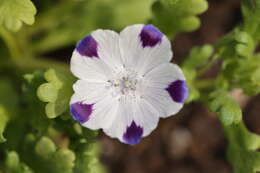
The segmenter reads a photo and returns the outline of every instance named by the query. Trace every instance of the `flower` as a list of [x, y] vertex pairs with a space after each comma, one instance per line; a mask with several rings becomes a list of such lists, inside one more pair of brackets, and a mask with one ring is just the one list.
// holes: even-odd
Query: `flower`
[[156, 127], [160, 117], [164, 118], [175, 114], [181, 109], [188, 94], [188, 89], [185, 83], [185, 78], [181, 70], [178, 66], [171, 63], [172, 54], [170, 41], [157, 28], [152, 25], [135, 24], [127, 27], [119, 33], [109, 30], [97, 30], [88, 35], [78, 43], [73, 53], [71, 60], [71, 72], [80, 79], [73, 85], [74, 93], [71, 99], [70, 106], [71, 113], [74, 119], [78, 121], [84, 126], [91, 129], [102, 129], [108, 135], [115, 138], [118, 138], [121, 142], [132, 145], [139, 143], [142, 137], [149, 135]]

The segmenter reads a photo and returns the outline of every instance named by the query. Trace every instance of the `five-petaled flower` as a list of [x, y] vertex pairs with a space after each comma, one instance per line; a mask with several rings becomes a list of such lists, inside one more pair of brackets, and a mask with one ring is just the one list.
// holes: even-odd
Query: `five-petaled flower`
[[156, 28], [152, 25], [147, 25], [138, 24], [129, 26], [119, 33], [109, 30], [97, 30], [88, 35], [78, 43], [73, 53], [71, 60], [71, 72], [80, 79], [73, 85], [74, 93], [71, 99], [70, 106], [71, 113], [74, 119], [78, 121], [84, 126], [91, 129], [102, 129], [107, 135], [117, 138], [122, 142], [132, 145], [139, 143], [142, 137], [149, 135], [156, 127], [160, 117], [164, 118], [177, 113], [181, 109], [188, 94], [188, 89], [185, 83], [185, 78], [181, 70], [178, 66], [171, 63], [172, 54], [170, 41]]

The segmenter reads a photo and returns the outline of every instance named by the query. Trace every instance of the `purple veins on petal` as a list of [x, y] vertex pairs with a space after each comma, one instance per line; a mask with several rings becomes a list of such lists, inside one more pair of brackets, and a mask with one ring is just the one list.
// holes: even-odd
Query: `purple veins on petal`
[[155, 45], [160, 43], [163, 36], [163, 34], [158, 30], [160, 29], [158, 29], [152, 25], [145, 25], [142, 30], [140, 34], [140, 37], [142, 44], [143, 47], [147, 47], [147, 46], [151, 47], [155, 46]]
[[80, 55], [85, 56], [92, 58], [98, 58], [98, 56], [97, 49], [98, 45], [95, 39], [90, 35], [89, 35], [84, 38], [85, 39], [80, 40], [76, 47], [76, 49]]
[[95, 104], [84, 104], [81, 102], [77, 102], [70, 105], [70, 111], [72, 115], [73, 119], [74, 119], [81, 123], [81, 124], [86, 122], [88, 121], [93, 110], [93, 105]]
[[171, 83], [170, 84], [166, 89], [170, 95], [172, 99], [176, 102], [183, 103], [186, 99], [188, 96], [188, 89], [184, 80], [177, 80]]
[[137, 125], [133, 120], [131, 124], [131, 125], [127, 127], [126, 131], [123, 135], [123, 139], [125, 143], [132, 145], [134, 145], [140, 142], [143, 132], [143, 128], [142, 127]]

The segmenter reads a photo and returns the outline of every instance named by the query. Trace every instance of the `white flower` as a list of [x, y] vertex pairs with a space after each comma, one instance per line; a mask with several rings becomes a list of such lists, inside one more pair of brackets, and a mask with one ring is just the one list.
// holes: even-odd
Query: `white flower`
[[149, 135], [156, 127], [160, 117], [164, 118], [177, 113], [182, 108], [184, 100], [187, 98], [188, 92], [185, 82], [185, 78], [181, 70], [178, 66], [171, 63], [172, 54], [170, 41], [156, 28], [152, 25], [148, 25], [136, 24], [125, 28], [120, 34], [110, 30], [97, 30], [93, 32], [80, 41], [73, 53], [71, 60], [71, 72], [80, 79], [73, 85], [74, 93], [71, 99], [70, 107], [73, 118], [78, 121], [84, 126], [91, 129], [102, 129], [107, 135], [117, 138], [122, 142], [132, 145], [139, 143], [142, 137]]

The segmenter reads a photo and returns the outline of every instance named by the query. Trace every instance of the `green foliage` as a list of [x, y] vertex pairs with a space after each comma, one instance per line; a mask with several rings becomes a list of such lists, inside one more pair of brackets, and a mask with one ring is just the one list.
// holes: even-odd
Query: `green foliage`
[[[244, 31], [242, 31], [238, 29], [236, 29], [221, 40], [218, 43], [216, 47], [218, 48], [219, 52], [221, 58], [228, 59], [241, 58], [246, 57], [251, 58], [253, 54], [255, 47], [255, 43], [251, 35]], [[230, 45], [228, 46], [223, 46], [225, 45]]]
[[68, 108], [69, 101], [72, 94], [72, 89], [73, 77], [69, 74], [64, 73], [53, 69], [50, 69], [44, 73], [44, 77], [48, 83], [45, 83], [39, 86], [38, 91], [37, 89], [37, 94], [40, 100], [41, 100], [48, 103], [47, 104], [45, 108], [46, 114], [49, 118], [55, 118], [65, 112]]
[[[4, 148], [6, 153], [4, 158], [6, 162], [0, 164], [0, 168], [3, 169], [4, 173], [30, 173], [34, 172], [41, 173], [75, 173], [79, 172], [86, 173], [93, 169], [95, 173], [101, 173], [105, 172], [97, 158], [98, 153], [97, 144], [94, 143], [97, 133], [86, 129], [82, 129], [78, 124], [73, 128], [71, 128], [75, 122], [70, 118], [64, 118], [65, 116], [51, 120], [47, 118], [44, 112], [44, 104], [39, 101], [37, 97], [36, 92], [40, 85], [44, 84], [46, 78], [55, 86], [61, 84], [60, 78], [58, 78], [59, 74], [52, 70], [49, 70], [45, 73], [39, 71], [29, 74], [24, 75], [24, 79], [22, 82], [21, 95], [19, 100], [14, 88], [6, 81], [0, 82], [0, 89], [5, 89], [3, 93], [0, 93], [0, 105], [5, 105], [6, 111], [11, 108], [15, 110], [12, 115], [10, 114], [4, 114], [9, 119], [9, 123], [5, 125], [5, 135], [6, 139], [5, 145], [0, 146], [1, 152]], [[14, 93], [7, 93], [8, 90], [12, 91]], [[9, 99], [3, 99], [3, 97], [11, 98]], [[15, 109], [12, 105], [16, 105]], [[4, 120], [1, 116], [1, 121]], [[0, 127], [2, 128], [2, 123]]]
[[46, 170], [47, 171], [55, 173], [63, 173], [61, 172], [68, 173], [73, 172], [72, 170], [74, 166], [75, 157], [76, 157], [74, 152], [69, 149], [61, 149], [57, 150], [55, 145], [50, 138], [43, 136], [36, 144], [36, 145], [35, 149], [36, 153], [43, 163], [47, 164], [48, 166]]
[[209, 100], [210, 98], [209, 105], [211, 111], [219, 113], [220, 119], [224, 125], [228, 126], [232, 124], [236, 124], [240, 122], [242, 118], [242, 114], [241, 110], [239, 106], [228, 94], [225, 90], [218, 89], [220, 90], [216, 90], [209, 95]]
[[3, 142], [7, 141], [6, 140], [3, 135], [4, 130], [8, 121], [8, 116], [5, 114], [7, 114], [5, 109], [3, 108], [5, 107], [0, 106], [0, 120], [1, 118], [0, 127], [0, 143]]
[[5, 128], [9, 120], [15, 116], [17, 108], [18, 100], [16, 92], [9, 79], [5, 79], [1, 78], [3, 79], [0, 81], [0, 120], [0, 143], [5, 141], [6, 140], [3, 135], [4, 131]]
[[207, 63], [209, 60], [209, 59], [213, 54], [214, 48], [210, 45], [204, 45], [200, 47], [193, 47], [191, 51], [185, 62], [184, 62], [182, 66], [186, 68], [192, 69], [197, 68], [200, 66], [207, 64]]
[[30, 0], [1, 0], [0, 3], [0, 25], [3, 25], [8, 29], [12, 31], [18, 31], [21, 27], [23, 22], [29, 25], [32, 25], [34, 22], [34, 17], [36, 13], [36, 9], [33, 4]]
[[230, 34], [223, 39], [217, 44], [218, 56], [225, 60], [222, 65], [223, 77], [227, 80], [231, 79], [232, 87], [235, 88], [240, 88], [244, 89], [244, 92], [250, 95], [254, 95], [260, 92], [260, 85], [259, 81], [260, 77], [259, 73], [260, 65], [260, 59], [258, 55], [254, 55], [256, 44], [251, 35], [244, 31], [236, 30]]
[[225, 131], [230, 142], [227, 153], [228, 159], [233, 165], [234, 167], [234, 172], [237, 173], [257, 173], [260, 169], [260, 152], [255, 151], [260, 148], [260, 136], [257, 135], [252, 133], [247, 130], [243, 123], [238, 123], [240, 124], [230, 126], [225, 128]]
[[199, 99], [200, 95], [200, 93], [196, 87], [195, 85], [196, 81], [198, 83], [197, 79], [199, 76], [197, 69], [199, 69], [207, 64], [208, 64], [209, 60], [213, 54], [214, 50], [214, 48], [210, 45], [204, 45], [200, 47], [194, 47], [182, 65], [182, 68], [186, 77], [187, 84], [189, 88], [189, 97], [187, 100], [187, 102], [191, 102], [191, 101]]
[[14, 151], [11, 151], [7, 153], [6, 162], [5, 160], [6, 168], [6, 173], [33, 173], [33, 172], [28, 166], [21, 162], [20, 161], [19, 155]]
[[242, 7], [242, 12], [244, 20], [243, 27], [245, 31], [246, 32], [250, 34], [256, 41], [259, 41], [260, 37], [259, 31], [260, 29], [260, 1], [258, 0], [242, 0], [241, 3]]
[[166, 33], [171, 36], [177, 35], [176, 34], [176, 33], [181, 32], [189, 32], [197, 29], [200, 25], [200, 21], [198, 17], [196, 16], [206, 11], [208, 7], [208, 4], [206, 0], [159, 0], [154, 3], [152, 10], [154, 15], [152, 19], [152, 22], [157, 26], [165, 33]]

